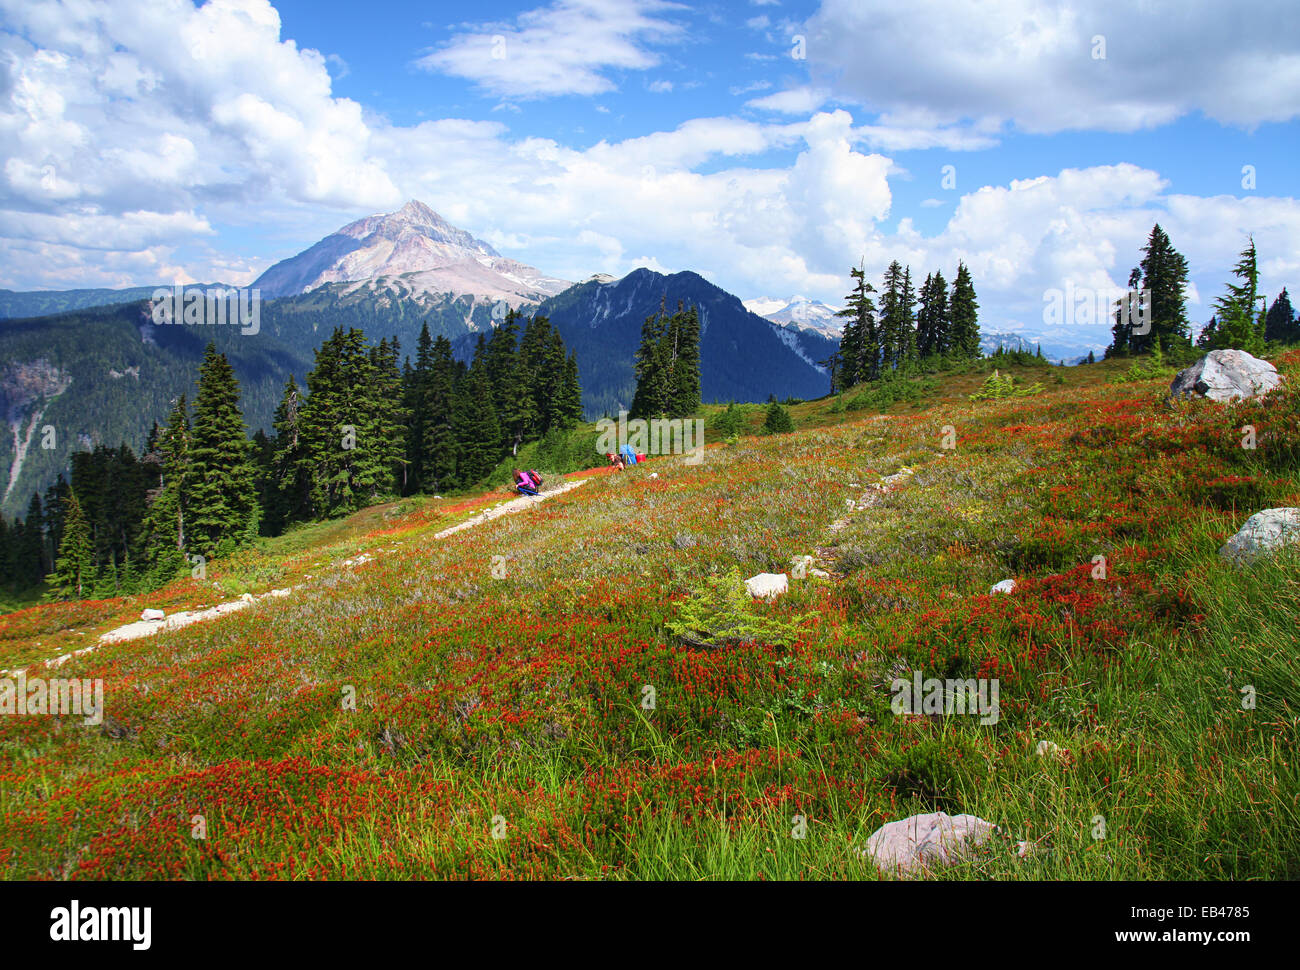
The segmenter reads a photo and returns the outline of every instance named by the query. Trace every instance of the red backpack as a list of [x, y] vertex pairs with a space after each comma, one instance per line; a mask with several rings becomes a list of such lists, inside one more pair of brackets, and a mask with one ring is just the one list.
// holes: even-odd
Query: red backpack
[[542, 484], [541, 476], [534, 470], [528, 470], [527, 475], [532, 481], [535, 488], [540, 488]]

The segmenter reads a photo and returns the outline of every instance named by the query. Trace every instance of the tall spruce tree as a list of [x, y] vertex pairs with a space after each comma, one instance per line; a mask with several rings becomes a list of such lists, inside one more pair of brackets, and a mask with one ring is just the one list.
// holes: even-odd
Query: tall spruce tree
[[1247, 249], [1243, 250], [1232, 274], [1242, 282], [1226, 284], [1227, 294], [1214, 302], [1218, 323], [1213, 346], [1217, 349], [1238, 349], [1257, 354], [1263, 352], [1264, 330], [1261, 316], [1257, 316], [1255, 309], [1258, 298], [1258, 265], [1255, 245], [1251, 236]]
[[74, 492], [68, 499], [63, 535], [52, 580], [52, 594], [61, 599], [82, 599], [88, 596], [95, 582], [94, 552], [89, 523], [85, 517], [80, 503]]
[[1112, 340], [1104, 355], [1107, 359], [1123, 356], [1127, 356], [1135, 350], [1134, 335], [1132, 331], [1135, 320], [1131, 319], [1141, 308], [1141, 296], [1138, 290], [1142, 275], [1142, 269], [1139, 265], [1131, 270], [1128, 280], [1128, 290], [1132, 300], [1128, 295], [1115, 303], [1114, 321], [1112, 325]]
[[564, 427], [571, 427], [581, 422], [583, 415], [582, 394], [579, 373], [579, 367], [576, 353], [571, 353], [567, 356], [561, 389], [559, 417]]
[[919, 309], [917, 315], [917, 354], [921, 358], [945, 353], [948, 349], [948, 331], [947, 285], [940, 271], [926, 276], [919, 295]]
[[454, 408], [455, 428], [457, 443], [457, 463], [461, 484], [466, 485], [477, 483], [489, 474], [502, 457], [500, 425], [497, 420], [491, 385], [487, 373], [485, 340], [480, 336], [474, 357], [465, 376], [456, 383]]
[[970, 272], [963, 262], [959, 262], [957, 274], [948, 306], [948, 328], [951, 354], [960, 359], [978, 359], [981, 355], [976, 296]]
[[489, 339], [486, 352], [487, 377], [492, 387], [494, 406], [504, 439], [504, 445], [513, 455], [525, 440], [535, 416], [531, 398], [525, 393], [529, 388], [529, 381], [518, 344], [520, 336], [518, 311], [511, 309]]
[[917, 356], [916, 315], [916, 294], [910, 277], [910, 265], [904, 268], [899, 301], [899, 333], [898, 366], [902, 366], [915, 360]]
[[281, 401], [273, 417], [274, 442], [275, 448], [271, 468], [273, 488], [270, 494], [273, 505], [267, 512], [280, 531], [289, 523], [309, 518], [311, 513], [311, 486], [301, 424], [302, 394], [292, 373], [287, 379]]
[[429, 494], [447, 490], [458, 482], [457, 443], [453, 425], [453, 410], [457, 369], [450, 342], [445, 336], [439, 336], [432, 347], [428, 381], [423, 399], [424, 419], [424, 436], [421, 444], [422, 458], [422, 486]]
[[845, 308], [836, 314], [847, 319], [842, 331], [839, 352], [839, 378], [834, 390], [841, 391], [863, 382], [876, 379], [879, 373], [880, 349], [875, 313], [877, 307], [869, 294], [876, 292], [874, 286], [867, 281], [864, 267], [855, 267], [850, 270], [854, 290], [845, 298]]
[[635, 419], [646, 419], [664, 414], [667, 410], [670, 387], [669, 365], [665, 337], [668, 319], [662, 306], [659, 314], [647, 317], [642, 326], [641, 342], [635, 357], [636, 388], [628, 415]]
[[145, 556], [149, 585], [157, 586], [171, 579], [185, 562], [187, 513], [190, 503], [189, 483], [191, 472], [189, 457], [191, 432], [186, 398], [182, 394], [172, 409], [167, 426], [159, 434], [157, 442], [159, 477], [157, 486], [150, 497], [143, 528]]
[[1287, 290], [1285, 286], [1279, 295], [1275, 298], [1266, 315], [1264, 335], [1269, 342], [1288, 344], [1300, 341], [1300, 327], [1297, 323]]
[[1168, 236], [1157, 222], [1150, 233], [1140, 266], [1142, 273], [1142, 288], [1150, 293], [1150, 303], [1147, 310], [1150, 321], [1150, 334], [1131, 336], [1133, 350], [1142, 351], [1158, 345], [1164, 353], [1190, 344], [1190, 329], [1186, 311], [1185, 292], [1188, 282], [1188, 267], [1186, 259], [1173, 248]]
[[669, 416], [673, 418], [683, 418], [695, 413], [701, 407], [700, 348], [701, 330], [698, 311], [694, 305], [684, 309], [679, 303], [676, 332]]
[[220, 549], [224, 553], [250, 540], [256, 534], [258, 513], [250, 442], [239, 405], [239, 386], [228, 360], [209, 342], [200, 366], [189, 454], [188, 504], [191, 511], [187, 541], [194, 551], [209, 557]]

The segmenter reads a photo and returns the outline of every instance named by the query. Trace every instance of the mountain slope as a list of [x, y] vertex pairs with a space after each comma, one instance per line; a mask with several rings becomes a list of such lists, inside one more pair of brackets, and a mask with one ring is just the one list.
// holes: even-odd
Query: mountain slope
[[[158, 287], [154, 286], [139, 286], [120, 289], [103, 288], [20, 292], [0, 289], [0, 319], [16, 319], [50, 315], [94, 307], [125, 304], [149, 299]], [[209, 284], [214, 287], [224, 284]]]
[[542, 303], [537, 311], [548, 316], [570, 348], [577, 351], [587, 414], [615, 413], [630, 404], [635, 387], [634, 360], [644, 320], [666, 306], [671, 310], [680, 302], [698, 307], [701, 321], [701, 386], [704, 401], [765, 401], [769, 396], [814, 398], [829, 392], [829, 376], [812, 362], [829, 355], [815, 356], [827, 342], [782, 335], [774, 325], [746, 309], [739, 299], [692, 272], [664, 275], [642, 268], [618, 280], [592, 279]]
[[[198, 365], [207, 342], [213, 339], [230, 360], [241, 385], [241, 405], [250, 430], [269, 425], [289, 372], [301, 379], [311, 365], [312, 353], [287, 347], [266, 332], [245, 336], [236, 327], [152, 326], [144, 302], [3, 323], [0, 327], [0, 415], [5, 423], [0, 439], [0, 515], [24, 515], [33, 490], [44, 492], [60, 473], [66, 474], [72, 452], [103, 444], [114, 447], [124, 442], [139, 452], [154, 421], [164, 424], [173, 400], [183, 392], [193, 398]], [[52, 438], [42, 434], [46, 425], [54, 430]]]
[[452, 225], [419, 201], [409, 201], [397, 212], [370, 216], [348, 224], [297, 255], [271, 266], [254, 284], [266, 298], [300, 295], [328, 283], [379, 283], [382, 279], [409, 292], [467, 294], [491, 300], [504, 300], [513, 306], [537, 301], [562, 291], [569, 283], [548, 276], [534, 268], [502, 256], [490, 246]]

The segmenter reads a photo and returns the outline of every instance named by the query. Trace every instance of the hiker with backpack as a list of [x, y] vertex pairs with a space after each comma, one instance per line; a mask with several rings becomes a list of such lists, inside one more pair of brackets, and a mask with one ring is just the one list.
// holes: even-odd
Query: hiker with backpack
[[538, 496], [542, 479], [534, 471], [524, 472], [515, 468], [514, 473], [515, 488], [521, 495]]

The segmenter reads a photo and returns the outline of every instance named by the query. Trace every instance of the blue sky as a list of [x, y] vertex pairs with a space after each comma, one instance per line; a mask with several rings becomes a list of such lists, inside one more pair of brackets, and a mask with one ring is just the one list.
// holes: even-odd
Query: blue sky
[[[1045, 290], [1122, 285], [1153, 222], [1160, 221], [1193, 265], [1192, 318], [1204, 320], [1249, 232], [1259, 245], [1265, 291], [1300, 283], [1300, 208], [1297, 203], [1300, 25], [1294, 3], [1148, 3], [1133, 11], [1097, 1], [1004, 0], [993, 5], [918, 0], [906, 6], [849, 0], [677, 4], [658, 0], [575, 0], [462, 3], [142, 0], [104, 5], [0, 0], [0, 286], [27, 289], [218, 279], [240, 284], [348, 221], [418, 198], [508, 255], [570, 280], [634, 269], [697, 270], [742, 297], [806, 295], [834, 303], [846, 288], [848, 267], [863, 259], [878, 274], [892, 258], [951, 276], [960, 258], [973, 269], [987, 329], [1041, 333]], [[1073, 336], [1084, 345], [1105, 337], [1084, 325]]]

